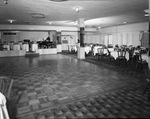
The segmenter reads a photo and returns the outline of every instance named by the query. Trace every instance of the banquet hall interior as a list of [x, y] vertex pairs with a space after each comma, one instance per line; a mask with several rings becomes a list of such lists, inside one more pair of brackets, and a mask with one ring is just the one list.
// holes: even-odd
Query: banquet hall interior
[[149, 68], [150, 64], [150, 43], [149, 36], [150, 27], [149, 23], [150, 7], [150, 0], [1, 0], [0, 3], [0, 119], [51, 119], [58, 118], [62, 119], [83, 118], [150, 118], [150, 72]]

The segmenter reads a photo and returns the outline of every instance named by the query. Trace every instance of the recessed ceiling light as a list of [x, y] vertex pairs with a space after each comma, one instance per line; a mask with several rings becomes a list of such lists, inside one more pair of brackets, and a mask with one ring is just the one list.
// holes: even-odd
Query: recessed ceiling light
[[37, 19], [41, 19], [45, 18], [44, 14], [36, 13], [31, 13], [31, 15], [32, 17]]
[[72, 8], [77, 12], [78, 12], [83, 8], [79, 6], [76, 6]]
[[125, 24], [128, 22], [123, 22]]
[[53, 23], [51, 22], [46, 22], [51, 25]]
[[5, 0], [3, 1], [6, 6], [8, 4], [8, 0]]

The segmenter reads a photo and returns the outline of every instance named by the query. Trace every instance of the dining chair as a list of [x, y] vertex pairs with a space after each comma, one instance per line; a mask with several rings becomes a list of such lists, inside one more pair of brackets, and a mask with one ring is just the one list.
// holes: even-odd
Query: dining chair
[[108, 58], [110, 62], [115, 60], [116, 59], [112, 56], [110, 51], [109, 50], [108, 48], [107, 50], [108, 54]]
[[6, 105], [9, 115], [12, 119], [14, 119], [13, 116], [14, 115], [13, 110], [15, 110], [13, 106], [11, 105], [14, 105], [14, 102], [11, 94], [12, 90], [12, 88], [14, 80], [8, 77], [4, 76], [0, 76], [0, 91], [5, 97], [7, 102]]
[[137, 57], [139, 58], [137, 62], [136, 63], [136, 70], [140, 69], [142, 71], [144, 66], [148, 66], [148, 62], [146, 60], [142, 59], [142, 55], [141, 51], [137, 54], [138, 56]]
[[131, 65], [129, 66], [133, 66], [131, 67], [135, 68], [135, 65], [138, 60], [138, 56], [136, 56], [135, 49], [135, 47], [131, 47], [131, 49], [130, 47], [128, 51], [129, 53], [129, 62]]
[[97, 57], [98, 59], [102, 58], [103, 54], [103, 49], [102, 48], [98, 48], [97, 51]]
[[104, 54], [104, 48], [98, 48], [97, 50], [98, 54], [97, 55], [99, 60], [101, 58], [102, 59], [108, 55]]
[[124, 49], [121, 49], [117, 50], [117, 52], [118, 56], [116, 60], [117, 60], [117, 61], [120, 66], [121, 61], [122, 62], [125, 64], [127, 60], [126, 59], [125, 54], [126, 56], [126, 50]]
[[13, 82], [14, 80], [9, 78], [9, 77], [4, 76], [0, 76], [0, 92], [1, 92], [5, 95], [7, 99], [11, 98], [10, 95], [12, 88]]
[[128, 52], [129, 52], [129, 61], [133, 61], [134, 59], [134, 53], [135, 47], [131, 47]]

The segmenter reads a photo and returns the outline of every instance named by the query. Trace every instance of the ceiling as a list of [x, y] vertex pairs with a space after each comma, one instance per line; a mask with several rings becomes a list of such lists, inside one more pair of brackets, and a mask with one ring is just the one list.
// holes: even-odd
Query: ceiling
[[[66, 0], [62, 2], [56, 2], [48, 0], [6, 0], [8, 4], [4, 4], [5, 0], [1, 0], [0, 3], [0, 24], [13, 24], [30, 25], [35, 25], [66, 26], [76, 26], [77, 22], [76, 21], [80, 18], [84, 18], [86, 27], [106, 27], [120, 25], [125, 23], [122, 22], [127, 22], [127, 24], [142, 22], [148, 22], [149, 18], [143, 15], [147, 14], [143, 11], [147, 9], [148, 9], [148, 0]], [[74, 8], [76, 6], [80, 6], [82, 8], [77, 13]], [[8, 20], [15, 20], [12, 23]]]

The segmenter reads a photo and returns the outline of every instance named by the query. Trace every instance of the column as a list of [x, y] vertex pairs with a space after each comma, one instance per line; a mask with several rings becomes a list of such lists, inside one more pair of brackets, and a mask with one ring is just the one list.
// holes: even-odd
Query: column
[[78, 50], [77, 55], [78, 59], [85, 59], [85, 55], [84, 42], [84, 33], [85, 29], [84, 20], [83, 18], [80, 18], [78, 21], [79, 37], [79, 39], [80, 43], [79, 41], [80, 45], [78, 48]]
[[149, 10], [148, 8], [149, 18], [149, 31], [148, 29], [149, 33], [149, 57], [150, 55], [150, 0], [148, 1], [149, 3], [149, 8], [148, 6]]
[[150, 0], [148, 0], [148, 4], [149, 8], [148, 6], [149, 9], [145, 11], [149, 14], [149, 30], [148, 28], [149, 34], [149, 45], [148, 58], [148, 64], [150, 69]]
[[3, 45], [2, 33], [0, 30], [0, 43], [2, 43]]
[[84, 35], [85, 28], [84, 19], [82, 18], [81, 17], [78, 21], [79, 32], [80, 44], [81, 47], [84, 47], [84, 37], [85, 33]]
[[61, 37], [61, 32], [58, 32], [57, 30], [57, 53], [62, 52]]

